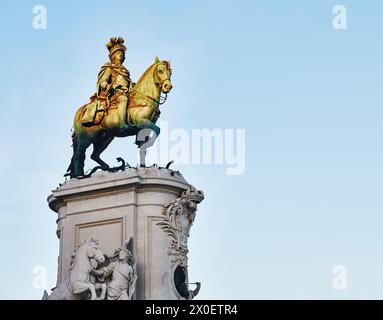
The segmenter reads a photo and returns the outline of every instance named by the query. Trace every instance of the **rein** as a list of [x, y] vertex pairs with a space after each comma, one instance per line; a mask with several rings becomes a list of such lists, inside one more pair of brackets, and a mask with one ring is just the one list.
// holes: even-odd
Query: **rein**
[[[162, 92], [160, 92], [160, 96], [158, 100], [155, 99], [147, 95], [146, 95], [134, 88], [131, 89], [131, 90], [139, 94], [143, 97], [150, 101], [152, 101], [157, 105], [156, 108], [157, 110], [158, 108], [158, 106], [164, 104], [166, 102], [167, 98], [167, 94], [166, 92], [164, 96], [162, 96]], [[137, 105], [132, 108], [137, 107], [141, 107]]]
[[166, 93], [164, 97], [161, 96], [161, 92], [160, 95], [159, 100], [157, 100], [147, 95], [146, 95], [134, 88], [131, 89], [131, 90], [139, 94], [145, 98], [156, 103], [156, 104], [161, 105], [165, 102], [167, 98], [167, 94]]
[[[151, 101], [152, 101], [158, 105], [161, 105], [165, 103], [167, 99], [167, 93], [165, 93], [165, 96], [162, 96], [162, 94], [161, 89], [160, 90], [160, 95], [158, 100], [155, 99], [147, 95], [146, 95], [134, 88], [130, 89], [139, 94], [145, 98]], [[165, 81], [170, 79], [164, 79], [164, 80], [158, 83], [156, 81], [155, 85], [156, 84], [160, 89], [162, 86]], [[157, 107], [158, 109], [158, 106]]]

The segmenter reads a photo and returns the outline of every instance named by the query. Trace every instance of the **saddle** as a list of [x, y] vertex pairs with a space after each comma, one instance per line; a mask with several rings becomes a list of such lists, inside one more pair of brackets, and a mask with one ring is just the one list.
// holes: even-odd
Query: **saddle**
[[82, 107], [83, 111], [81, 117], [81, 124], [86, 127], [89, 127], [100, 124], [107, 110], [107, 99], [102, 97], [97, 97], [95, 93], [90, 99], [92, 100], [90, 102], [86, 104]]

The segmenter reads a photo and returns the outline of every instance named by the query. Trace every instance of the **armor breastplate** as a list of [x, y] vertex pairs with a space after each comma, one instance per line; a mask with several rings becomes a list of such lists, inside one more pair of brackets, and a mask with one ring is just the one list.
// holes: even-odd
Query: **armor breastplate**
[[125, 67], [111, 67], [111, 75], [112, 73], [111, 82], [113, 88], [117, 87], [118, 85], [129, 88], [130, 80], [131, 82], [129, 72]]

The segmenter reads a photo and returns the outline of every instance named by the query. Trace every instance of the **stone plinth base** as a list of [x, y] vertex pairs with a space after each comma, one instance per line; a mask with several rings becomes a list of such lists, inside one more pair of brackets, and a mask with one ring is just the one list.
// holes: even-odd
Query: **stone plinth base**
[[55, 190], [48, 198], [49, 208], [58, 213], [57, 234], [60, 240], [60, 249], [58, 264], [58, 284], [66, 278], [74, 250], [81, 242], [92, 238], [98, 240], [103, 254], [112, 255], [116, 249], [121, 247], [125, 240], [132, 238], [132, 253], [136, 257], [138, 279], [134, 299], [184, 299], [191, 298], [187, 285], [187, 240], [190, 228], [195, 216], [196, 206], [203, 198], [203, 193], [195, 189], [179, 174], [164, 168], [132, 168], [117, 173], [103, 172], [96, 172], [92, 177], [84, 179], [71, 179]]

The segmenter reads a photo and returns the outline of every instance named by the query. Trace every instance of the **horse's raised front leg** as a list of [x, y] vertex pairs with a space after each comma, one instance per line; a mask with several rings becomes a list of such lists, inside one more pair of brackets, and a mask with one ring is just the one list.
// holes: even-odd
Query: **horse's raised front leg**
[[160, 133], [160, 128], [149, 120], [143, 120], [137, 126], [141, 129], [136, 136], [136, 142], [135, 142], [140, 150], [139, 155], [140, 153], [140, 165], [141, 167], [145, 167], [145, 165], [146, 149], [152, 146]]
[[138, 123], [137, 122], [136, 126], [142, 129], [146, 128], [151, 129], [155, 132], [157, 136], [160, 134], [160, 128], [155, 124], [151, 121], [147, 119], [143, 119]]
[[94, 142], [93, 143], [93, 152], [91, 156], [92, 161], [93, 160], [103, 167], [103, 168], [108, 169], [109, 167], [109, 165], [100, 158], [100, 154], [105, 150], [112, 141], [115, 138], [111, 137], [100, 137]]
[[101, 290], [100, 298], [101, 300], [105, 300], [106, 293], [107, 287], [106, 283], [103, 283], [101, 287], [102, 292]]
[[88, 286], [91, 293], [91, 300], [96, 300], [97, 298], [95, 286], [93, 284], [89, 283]]
[[152, 122], [149, 120], [141, 120], [140, 123], [136, 124], [137, 127], [141, 129], [136, 136], [136, 140], [135, 142], [139, 148], [143, 144], [148, 141], [150, 132], [150, 130], [142, 130], [145, 129], [151, 129], [155, 134], [156, 135], [149, 140], [153, 141], [150, 146], [152, 145], [159, 135], [160, 133], [160, 128]]

